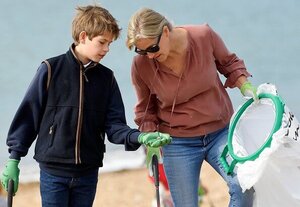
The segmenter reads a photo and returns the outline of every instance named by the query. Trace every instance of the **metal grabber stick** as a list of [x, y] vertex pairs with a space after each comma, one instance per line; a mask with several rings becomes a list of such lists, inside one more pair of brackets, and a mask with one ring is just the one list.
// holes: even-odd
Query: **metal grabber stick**
[[7, 203], [7, 207], [12, 207], [13, 202], [14, 188], [14, 182], [11, 178], [8, 182], [8, 188]]
[[160, 207], [160, 201], [159, 184], [159, 175], [158, 162], [158, 158], [156, 154], [155, 153], [152, 157], [152, 170], [153, 172], [154, 180], [156, 191], [157, 207]]

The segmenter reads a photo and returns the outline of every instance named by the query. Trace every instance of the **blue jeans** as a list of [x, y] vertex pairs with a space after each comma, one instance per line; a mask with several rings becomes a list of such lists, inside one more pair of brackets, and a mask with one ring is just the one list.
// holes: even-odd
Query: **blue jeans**
[[198, 191], [200, 172], [203, 161], [206, 160], [223, 178], [226, 182], [229, 188], [230, 200], [229, 207], [250, 207], [253, 203], [253, 197], [254, 189], [248, 190], [243, 193], [238, 181], [236, 174], [231, 175], [227, 175], [223, 168], [223, 167], [219, 160], [221, 154], [227, 142], [228, 127], [204, 136], [200, 137], [179, 138], [173, 137], [171, 144], [167, 145], [163, 147], [163, 158], [165, 171], [174, 203], [175, 207], [198, 207]]
[[94, 199], [96, 193], [96, 189], [98, 180], [98, 169], [89, 174], [81, 177], [76, 178], [68, 177], [62, 177], [51, 175], [42, 170], [41, 169], [40, 176], [40, 187], [42, 202], [42, 207], [92, 207]]

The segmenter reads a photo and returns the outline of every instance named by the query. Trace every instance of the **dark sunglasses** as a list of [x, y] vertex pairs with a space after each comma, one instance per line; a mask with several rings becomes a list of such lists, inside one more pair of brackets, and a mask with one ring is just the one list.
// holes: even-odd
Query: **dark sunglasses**
[[162, 32], [158, 37], [157, 43], [150, 46], [144, 50], [138, 49], [140, 48], [135, 47], [135, 52], [141, 55], [147, 55], [147, 53], [155, 53], [159, 51], [160, 49], [159, 44], [162, 34]]

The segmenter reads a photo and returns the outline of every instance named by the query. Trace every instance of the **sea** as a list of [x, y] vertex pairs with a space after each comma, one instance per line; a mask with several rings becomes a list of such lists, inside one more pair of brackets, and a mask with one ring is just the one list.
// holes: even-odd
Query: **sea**
[[[10, 124], [19, 105], [41, 61], [47, 58], [61, 54], [67, 51], [72, 42], [71, 33], [71, 25], [75, 12], [75, 7], [97, 3], [108, 9], [117, 20], [122, 30], [121, 37], [111, 44], [110, 51], [101, 63], [112, 69], [119, 84], [125, 106], [128, 125], [133, 128], [137, 127], [134, 122], [134, 108], [136, 101], [135, 93], [130, 78], [130, 70], [132, 58], [135, 54], [126, 48], [125, 43], [128, 21], [132, 14], [137, 10], [144, 7], [149, 7], [163, 14], [175, 25], [186, 25], [207, 23], [220, 35], [230, 51], [235, 53], [243, 60], [252, 76], [250, 80], [256, 87], [263, 83], [271, 83], [275, 85], [284, 102], [299, 120], [300, 116], [300, 70], [299, 66], [300, 46], [300, 0], [294, 0], [196, 0], [105, 0], [98, 1], [78, 0], [46, 0], [42, 1], [34, 0], [21, 1], [17, 0], [0, 0], [0, 57], [1, 61], [0, 72], [0, 172], [4, 167], [5, 163], [9, 156], [6, 144], [6, 137]], [[134, 152], [125, 152], [124, 146], [112, 144], [106, 141], [107, 149], [104, 160], [104, 166], [99, 173], [144, 167], [145, 156], [142, 148]], [[20, 162], [20, 182], [30, 182], [39, 180], [39, 166], [33, 158], [34, 142], [27, 156]], [[245, 101], [238, 89], [228, 89], [235, 109]]]

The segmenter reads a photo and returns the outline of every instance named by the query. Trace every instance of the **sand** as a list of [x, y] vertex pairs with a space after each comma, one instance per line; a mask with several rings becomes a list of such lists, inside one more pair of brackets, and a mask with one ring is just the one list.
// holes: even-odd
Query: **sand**
[[[94, 203], [94, 207], [151, 207], [151, 203], [155, 196], [155, 189], [152, 183], [150, 183], [147, 174], [147, 168], [139, 168], [141, 169], [128, 170], [106, 173], [100, 173], [96, 197]], [[202, 169], [201, 181], [208, 191], [203, 200], [201, 207], [223, 207], [228, 206], [228, 190], [225, 183], [217, 173], [213, 171], [211, 167], [205, 163]], [[37, 207], [41, 206], [41, 203], [39, 189], [39, 182], [30, 183], [20, 184], [19, 189], [13, 201], [14, 207]]]

